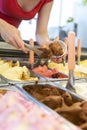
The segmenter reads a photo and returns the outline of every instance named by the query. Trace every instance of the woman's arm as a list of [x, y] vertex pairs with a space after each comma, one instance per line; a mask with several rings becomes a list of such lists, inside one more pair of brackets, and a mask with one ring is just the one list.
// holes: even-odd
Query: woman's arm
[[0, 34], [3, 39], [4, 40], [8, 43], [16, 47], [17, 48], [21, 48], [25, 53], [26, 51], [26, 50], [24, 46], [24, 43], [21, 37], [20, 33], [18, 29], [12, 25], [11, 25], [2, 19], [0, 19]]
[[36, 30], [36, 40], [39, 44], [43, 44], [47, 42], [49, 42], [49, 38], [47, 28], [48, 24], [51, 11], [53, 3], [54, 2], [49, 2], [45, 4], [39, 12], [38, 15], [37, 25]]

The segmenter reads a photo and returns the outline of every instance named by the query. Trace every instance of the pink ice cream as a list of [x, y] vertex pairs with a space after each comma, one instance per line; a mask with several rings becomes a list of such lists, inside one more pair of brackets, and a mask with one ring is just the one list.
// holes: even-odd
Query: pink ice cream
[[70, 129], [70, 124], [68, 125], [67, 121], [62, 119], [59, 115], [58, 117], [54, 115], [49, 112], [48, 112], [44, 109], [39, 107], [38, 105], [34, 103], [30, 100], [31, 101], [28, 101], [22, 96], [18, 93], [16, 92], [8, 91], [4, 96], [0, 96], [1, 97], [0, 100], [0, 130], [65, 130], [67, 127], [67, 130], [78, 130], [80, 129], [76, 127], [71, 124], [71, 128]]
[[36, 73], [41, 75], [42, 76], [50, 78], [66, 78], [67, 76], [59, 72], [58, 71], [56, 68], [50, 69], [48, 69], [46, 65], [40, 66], [39, 64], [39, 66], [32, 69], [32, 71]]

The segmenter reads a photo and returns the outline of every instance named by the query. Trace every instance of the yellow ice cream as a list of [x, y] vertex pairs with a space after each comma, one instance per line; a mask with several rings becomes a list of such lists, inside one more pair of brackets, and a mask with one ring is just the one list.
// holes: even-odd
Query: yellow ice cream
[[[75, 76], [78, 77], [87, 77], [87, 62], [86, 64], [87, 60], [83, 61], [82, 60], [80, 65], [75, 65], [75, 70], [74, 68]], [[63, 73], [68, 74], [69, 72], [68, 67], [68, 63], [66, 63], [65, 67], [62, 63], [58, 63], [50, 62], [48, 63], [48, 67], [52, 69], [55, 68], [59, 71]]]
[[82, 65], [82, 66], [87, 68], [87, 60], [84, 60], [79, 63]]

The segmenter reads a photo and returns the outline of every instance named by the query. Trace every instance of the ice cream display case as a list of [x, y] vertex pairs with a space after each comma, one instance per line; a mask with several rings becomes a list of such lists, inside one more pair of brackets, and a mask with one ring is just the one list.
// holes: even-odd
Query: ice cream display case
[[[34, 66], [41, 65], [37, 63], [40, 63], [38, 58], [39, 57], [35, 56], [35, 62], [32, 68], [29, 60], [29, 54], [24, 54], [20, 49], [20, 51], [13, 49], [8, 49], [10, 48], [6, 49], [0, 49], [0, 55], [1, 59], [3, 66], [2, 68], [0, 64], [1, 69], [1, 73], [5, 78], [10, 79], [5, 82], [4, 81], [0, 83], [0, 90], [3, 91], [3, 90], [6, 91], [6, 89], [8, 94], [11, 99], [10, 95], [16, 95], [12, 93], [17, 93], [16, 97], [21, 100], [18, 95], [20, 95], [21, 94], [25, 100], [31, 104], [34, 104], [39, 107], [47, 113], [53, 114], [52, 115], [52, 119], [54, 116], [57, 120], [58, 118], [57, 123], [54, 118], [52, 125], [52, 128], [50, 124], [50, 127], [48, 121], [45, 126], [45, 121], [49, 120], [48, 118], [43, 122], [41, 118], [39, 116], [39, 110], [33, 108], [32, 110], [33, 110], [35, 117], [35, 122], [33, 122], [34, 120], [34, 116], [32, 116], [32, 120], [31, 121], [34, 123], [28, 122], [26, 120], [28, 120], [30, 121], [29, 118], [30, 117], [27, 113], [27, 119], [25, 117], [23, 121], [23, 126], [27, 130], [31, 123], [30, 128], [38, 130], [45, 129], [45, 128], [49, 130], [49, 129], [53, 128], [54, 130], [58, 129], [60, 130], [65, 129], [69, 130], [68, 129], [76, 130], [81, 129], [85, 130], [87, 128], [86, 125], [86, 102], [86, 98], [70, 91], [67, 89], [60, 83], [61, 79], [65, 81], [66, 80], [67, 82], [68, 78], [68, 75], [58, 71], [58, 72], [56, 76], [65, 76], [61, 78], [60, 77], [54, 78], [53, 77], [49, 78], [40, 75], [38, 76], [37, 74], [31, 73], [33, 71], [30, 71]], [[27, 105], [27, 109], [32, 107], [30, 105], [29, 107], [25, 101], [22, 107], [25, 109], [25, 104]], [[25, 110], [25, 114], [19, 114], [19, 118], [18, 119], [21, 123], [20, 117], [21, 115], [25, 115], [26, 114], [28, 110]], [[31, 74], [35, 80], [34, 79], [30, 81], [29, 79]], [[11, 117], [12, 118], [16, 120], [16, 117], [14, 113]], [[78, 118], [72, 116], [73, 115], [73, 113], [78, 115]], [[43, 128], [41, 127], [39, 119], [40, 121], [41, 119]], [[16, 127], [21, 128], [23, 127], [20, 125], [20, 124], [16, 124], [19, 125]], [[21, 108], [20, 106], [20, 102], [18, 100], [18, 107]], [[11, 106], [12, 102], [9, 101], [11, 107], [15, 109], [13, 106]], [[10, 122], [9, 125], [7, 124], [9, 126], [9, 130], [10, 130], [11, 124]], [[6, 115], [2, 115], [2, 119]], [[10, 111], [11, 108], [9, 108], [8, 111]], [[2, 125], [2, 128], [6, 127]], [[35, 114], [36, 110], [38, 113]], [[39, 91], [41, 93], [38, 93], [38, 89]], [[12, 99], [15, 101], [15, 100], [13, 97]], [[7, 112], [6, 114], [9, 116], [9, 115]], [[36, 118], [38, 120], [36, 123]], [[28, 123], [26, 125], [25, 121]], [[17, 77], [16, 73], [19, 76]], [[3, 64], [3, 62], [5, 63], [7, 64]], [[10, 92], [8, 92], [9, 90], [10, 88]], [[16, 66], [16, 69], [12, 69], [15, 68]], [[35, 123], [38, 125], [33, 124]], [[8, 70], [8, 71], [6, 70], [7, 68]], [[62, 75], [58, 75], [58, 74], [60, 74]], [[65, 106], [66, 110], [64, 108]], [[68, 116], [71, 115], [71, 116], [72, 117]], [[52, 120], [50, 121], [51, 123], [52, 121]], [[14, 74], [15, 71], [15, 76]], [[16, 78], [13, 77], [15, 77], [16, 75]], [[11, 92], [12, 94], [9, 93]], [[3, 105], [4, 107], [4, 102]], [[31, 115], [32, 111], [30, 114]], [[4, 66], [4, 70], [3, 68]], [[33, 87], [33, 91], [32, 89]], [[44, 100], [43, 98], [44, 96]], [[78, 110], [78, 114], [77, 112]], [[39, 125], [38, 123], [39, 121]], [[48, 127], [47, 125], [48, 123]]]
[[55, 114], [43, 108], [32, 101], [30, 100], [27, 101], [22, 95], [17, 92], [10, 90], [4, 91], [6, 90], [0, 90], [0, 116], [0, 124], [1, 122], [0, 128], [1, 130], [5, 129], [4, 130], [10, 129], [9, 130], [17, 129], [30, 130], [28, 129], [35, 130], [42, 130], [46, 129], [51, 130], [49, 129], [58, 130], [63, 130], [67, 129], [67, 130], [71, 129], [72, 130], [80, 130], [80, 129], [76, 127], [72, 124], [71, 124], [64, 119], [58, 115], [58, 116]]
[[87, 101], [83, 98], [82, 97], [71, 92], [64, 88], [59, 84], [55, 85], [50, 83], [51, 84], [47, 83], [41, 83], [35, 84], [32, 83], [28, 84], [15, 87], [20, 91], [21, 91], [22, 94], [25, 95], [33, 100], [43, 106], [43, 109], [46, 105], [47, 106], [49, 107], [46, 109], [50, 108], [57, 113], [73, 124], [84, 130], [85, 129], [87, 128], [86, 125], [86, 107]]
[[[30, 101], [36, 104], [40, 107], [47, 111], [54, 114], [52, 114], [52, 115], [52, 119], [54, 117], [53, 115], [56, 115], [55, 119], [56, 118], [57, 119], [58, 117], [58, 121], [61, 120], [63, 124], [64, 121], [64, 125], [63, 128], [64, 126], [63, 130], [64, 129], [69, 127], [69, 130], [71, 126], [72, 129], [79, 129], [79, 127], [77, 127], [72, 123], [68, 121], [58, 114], [57, 116], [56, 114], [54, 111], [52, 113], [52, 109], [50, 109], [44, 105], [42, 104], [32, 96], [26, 93], [26, 92], [23, 87], [24, 86], [28, 84], [29, 85], [34, 82], [27, 81], [25, 80], [26, 81], [21, 80], [17, 80], [17, 77], [16, 80], [11, 80], [7, 79], [8, 77], [6, 78], [2, 76], [1, 75], [0, 82], [0, 90], [3, 91], [3, 90], [6, 91], [6, 90], [15, 91], [11, 93], [13, 94], [11, 95], [14, 95], [13, 93], [17, 92], [21, 94], [23, 97], [29, 101]], [[57, 125], [59, 126], [56, 126], [55, 127], [58, 129], [62, 130], [60, 129], [62, 129], [61, 127], [59, 128], [57, 128], [58, 127], [60, 126], [59, 125], [57, 122]], [[10, 130], [11, 125], [9, 122], [9, 126], [7, 123], [7, 125]], [[7, 101], [11, 103], [10, 105], [14, 103], [13, 102], [15, 100], [11, 101]], [[8, 96], [9, 95], [9, 98], [14, 99], [10, 97], [11, 94], [9, 92]], [[26, 124], [24, 122], [23, 127], [26, 127]], [[14, 122], [14, 116], [12, 121], [11, 119], [11, 122]], [[21, 129], [22, 125], [21, 127], [20, 124], [20, 122], [17, 127], [20, 126]], [[6, 99], [8, 100], [8, 98], [6, 95]], [[6, 112], [8, 113], [5, 113], [9, 115], [10, 113]], [[1, 118], [3, 119], [3, 114]], [[38, 126], [38, 130], [39, 128], [39, 127], [42, 125]], [[29, 127], [34, 127], [35, 126], [31, 126]], [[40, 79], [41, 81], [42, 83], [42, 79]], [[34, 79], [35, 83], [38, 83], [35, 81]], [[44, 83], [45, 84], [46, 84], [45, 80]], [[4, 127], [2, 124], [2, 128]], [[53, 128], [55, 126], [53, 126], [51, 127]], [[19, 119], [17, 120], [20, 120], [20, 116]], [[46, 127], [45, 125], [43, 128]], [[14, 67], [16, 66], [14, 65], [13, 65]], [[45, 93], [47, 91], [46, 89]], [[37, 119], [39, 118], [37, 117], [36, 117]], [[48, 129], [50, 129], [49, 126]], [[15, 119], [16, 121], [16, 116]], [[1, 61], [3, 61], [2, 59]], [[8, 63], [7, 61], [6, 63]], [[13, 70], [12, 72], [14, 72]], [[38, 82], [40, 82], [39, 80]], [[16, 97], [18, 97], [17, 95]], [[35, 109], [34, 111], [36, 111]], [[55, 94], [55, 91], [54, 92]], [[17, 104], [17, 101], [16, 102]], [[19, 108], [19, 105], [18, 106]], [[35, 114], [34, 115], [35, 117]], [[27, 126], [28, 127], [30, 126]], [[36, 129], [36, 126], [35, 127]]]
[[[27, 84], [16, 84], [12, 83], [8, 85], [4, 82], [2, 82], [2, 78], [1, 77], [0, 84], [0, 116], [1, 114], [0, 119], [1, 124], [0, 128], [1, 130], [5, 129], [5, 130], [9, 129], [10, 130], [17, 129], [21, 128], [20, 129], [30, 130], [28, 129], [37, 130], [42, 130], [46, 129], [51, 130], [49, 129], [58, 130], [76, 130], [80, 130], [80, 127], [78, 127], [73, 124], [58, 114], [48, 107], [41, 103], [32, 96], [27, 93], [23, 88]], [[30, 83], [29, 84], [30, 86]], [[6, 123], [3, 123], [4, 122]]]
[[[77, 126], [77, 128], [85, 129], [86, 128], [85, 123], [86, 123], [86, 119], [84, 117], [86, 113], [83, 111], [86, 111], [84, 107], [86, 106], [86, 100], [80, 96], [77, 95], [71, 92], [65, 88], [60, 85], [61, 84], [57, 82], [57, 85], [53, 84], [55, 83], [47, 82], [43, 82], [42, 84], [42, 81], [36, 82], [35, 83], [31, 82], [24, 82], [26, 83], [19, 82], [15, 82], [8, 80], [2, 76], [0, 76], [1, 80], [0, 84], [0, 88], [2, 91], [5, 90], [13, 90], [13, 91], [21, 94], [26, 100], [31, 101], [47, 111], [50, 112], [58, 118], [57, 115], [61, 118], [61, 117], [65, 119], [68, 124], [69, 121], [69, 125], [72, 124], [76, 126]], [[83, 114], [82, 119], [81, 116], [82, 112]], [[79, 123], [78, 121], [79, 119]]]

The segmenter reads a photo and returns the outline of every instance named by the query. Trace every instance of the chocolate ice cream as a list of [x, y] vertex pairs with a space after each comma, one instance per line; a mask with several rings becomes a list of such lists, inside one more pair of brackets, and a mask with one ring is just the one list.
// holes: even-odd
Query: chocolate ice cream
[[37, 85], [25, 86], [23, 87], [25, 91], [26, 91], [38, 100], [52, 109], [57, 112], [62, 116], [74, 124], [80, 127], [81, 129], [86, 130], [87, 130], [87, 102], [80, 99], [79, 98], [77, 99], [74, 97], [69, 93], [65, 91], [50, 85], [43, 85], [35, 84]]
[[48, 48], [40, 48], [38, 49], [43, 51], [43, 52], [40, 57], [43, 58], [49, 58], [49, 59], [53, 56], [59, 56], [63, 55], [64, 52], [62, 47], [59, 41], [54, 41], [54, 42], [49, 44]]

